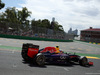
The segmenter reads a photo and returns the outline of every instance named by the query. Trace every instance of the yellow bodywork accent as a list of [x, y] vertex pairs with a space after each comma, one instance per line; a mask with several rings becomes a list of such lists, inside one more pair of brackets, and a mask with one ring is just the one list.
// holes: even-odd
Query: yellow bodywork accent
[[60, 47], [54, 47], [56, 48], [56, 52], [54, 53], [60, 53], [59, 48]]

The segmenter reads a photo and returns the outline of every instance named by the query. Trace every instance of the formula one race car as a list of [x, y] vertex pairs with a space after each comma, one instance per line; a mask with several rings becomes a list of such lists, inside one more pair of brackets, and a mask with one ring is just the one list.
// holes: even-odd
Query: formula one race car
[[23, 58], [25, 61], [29, 61], [30, 60], [34, 62], [38, 65], [41, 66], [45, 65], [45, 63], [54, 63], [61, 64], [65, 64], [73, 62], [76, 62], [83, 66], [90, 65], [90, 66], [93, 65], [93, 62], [88, 62], [88, 59], [84, 56], [80, 56], [75, 54], [67, 53], [62, 52], [64, 51], [59, 50], [59, 53], [57, 53], [57, 49], [54, 47], [46, 47], [42, 49], [39, 50], [39, 45], [34, 45], [30, 43], [25, 43], [27, 44], [23, 44], [22, 49], [22, 50], [21, 54]]

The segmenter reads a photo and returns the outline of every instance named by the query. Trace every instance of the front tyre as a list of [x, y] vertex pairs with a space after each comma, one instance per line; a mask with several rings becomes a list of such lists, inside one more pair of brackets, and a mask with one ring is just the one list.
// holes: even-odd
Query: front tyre
[[40, 55], [36, 56], [36, 57], [35, 61], [37, 65], [42, 66], [44, 66], [45, 62], [45, 56], [43, 55]]
[[80, 57], [79, 64], [82, 66], [86, 66], [88, 63], [88, 59], [86, 57], [82, 57], [81, 59]]

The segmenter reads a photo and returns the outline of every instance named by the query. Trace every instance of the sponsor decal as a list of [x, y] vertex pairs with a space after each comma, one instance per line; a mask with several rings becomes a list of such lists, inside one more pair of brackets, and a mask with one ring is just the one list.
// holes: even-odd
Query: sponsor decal
[[66, 56], [60, 56], [60, 59], [66, 59]]
[[38, 51], [36, 49], [30, 48], [29, 47], [29, 51]]

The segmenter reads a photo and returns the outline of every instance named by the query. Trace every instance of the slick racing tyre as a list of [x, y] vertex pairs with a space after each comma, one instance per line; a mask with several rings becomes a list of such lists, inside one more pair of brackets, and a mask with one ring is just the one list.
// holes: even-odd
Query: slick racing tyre
[[79, 64], [82, 66], [86, 66], [88, 63], [88, 59], [85, 57], [81, 57], [79, 61]]
[[44, 66], [45, 62], [45, 56], [41, 54], [42, 55], [37, 55], [35, 59], [35, 63], [39, 66]]

